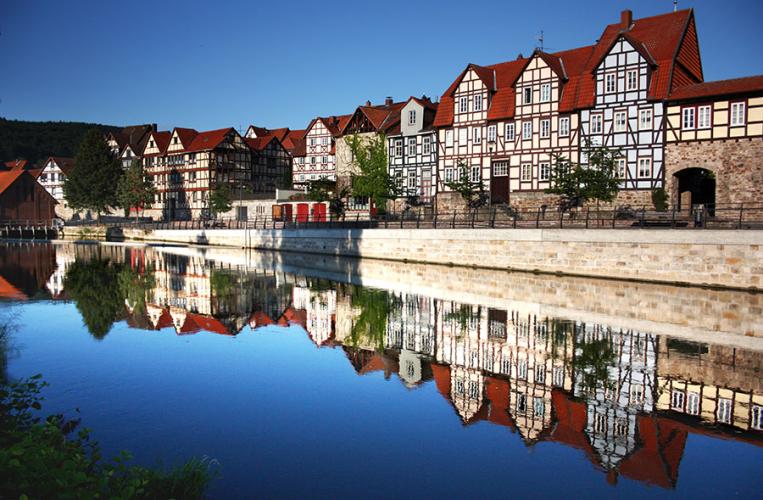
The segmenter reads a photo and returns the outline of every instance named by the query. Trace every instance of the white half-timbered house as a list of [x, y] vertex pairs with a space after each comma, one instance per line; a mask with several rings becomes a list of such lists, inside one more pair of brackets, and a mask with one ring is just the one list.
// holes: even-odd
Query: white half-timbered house
[[73, 166], [74, 161], [72, 158], [54, 157], [49, 157], [45, 162], [42, 169], [37, 177], [37, 181], [44, 187], [57, 202], [62, 203], [64, 199], [63, 185], [67, 175], [69, 174]]
[[434, 198], [436, 186], [437, 164], [437, 156], [436, 133], [432, 126], [438, 105], [424, 95], [422, 98], [410, 97], [401, 110], [399, 125], [390, 130], [388, 136], [389, 153], [388, 158], [390, 175], [394, 177], [402, 191], [400, 196], [407, 197], [417, 197], [423, 203], [431, 203]]
[[296, 162], [293, 173], [294, 185], [299, 187], [306, 188], [307, 182], [322, 179], [336, 180], [336, 140], [339, 136], [341, 128], [348, 116], [317, 117], [309, 124], [304, 135], [305, 147], [303, 160]]

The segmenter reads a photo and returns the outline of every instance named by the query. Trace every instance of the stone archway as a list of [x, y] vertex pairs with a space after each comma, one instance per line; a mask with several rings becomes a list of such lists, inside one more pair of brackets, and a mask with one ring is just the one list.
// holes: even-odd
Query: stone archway
[[704, 168], [692, 167], [679, 170], [673, 174], [673, 179], [675, 207], [680, 210], [689, 210], [693, 205], [702, 204], [708, 207], [712, 214], [714, 209], [716, 194], [716, 180], [714, 172]]

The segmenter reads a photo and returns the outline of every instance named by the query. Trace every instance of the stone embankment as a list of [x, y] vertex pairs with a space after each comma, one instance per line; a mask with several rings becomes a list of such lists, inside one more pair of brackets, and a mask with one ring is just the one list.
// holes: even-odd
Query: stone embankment
[[195, 244], [309, 253], [493, 269], [512, 270], [678, 284], [756, 290], [763, 288], [763, 231], [634, 229], [630, 230], [523, 229], [327, 229], [275, 230], [160, 230], [150, 231], [125, 229], [118, 235], [120, 239], [170, 243]]

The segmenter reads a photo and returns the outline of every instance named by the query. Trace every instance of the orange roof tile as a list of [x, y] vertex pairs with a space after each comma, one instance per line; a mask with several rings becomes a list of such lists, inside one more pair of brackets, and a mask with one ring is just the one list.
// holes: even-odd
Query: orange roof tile
[[669, 97], [669, 100], [678, 100], [735, 95], [742, 94], [763, 93], [763, 75], [724, 80], [700, 83], [682, 87], [672, 92]]

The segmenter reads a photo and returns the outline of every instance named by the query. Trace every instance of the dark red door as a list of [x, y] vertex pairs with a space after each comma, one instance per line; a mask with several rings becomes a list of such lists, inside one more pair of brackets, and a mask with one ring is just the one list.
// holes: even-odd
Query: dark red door
[[498, 177], [492, 176], [490, 183], [490, 195], [492, 204], [508, 203], [509, 199], [509, 176], [502, 176]]
[[298, 203], [297, 206], [297, 213], [296, 222], [308, 222], [309, 218], [309, 205], [306, 203]]
[[313, 206], [313, 222], [326, 222], [326, 205], [323, 203], [314, 203]]

